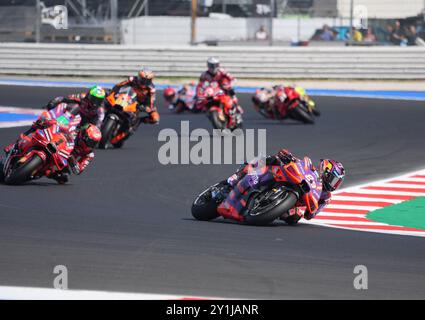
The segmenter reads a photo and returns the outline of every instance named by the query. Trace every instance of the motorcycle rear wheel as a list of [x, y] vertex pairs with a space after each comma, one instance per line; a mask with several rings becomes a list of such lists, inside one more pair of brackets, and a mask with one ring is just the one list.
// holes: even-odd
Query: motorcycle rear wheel
[[[270, 224], [284, 213], [293, 208], [298, 200], [298, 198], [296, 194], [290, 191], [277, 191], [281, 194], [274, 193], [272, 189], [267, 191], [255, 193], [249, 201], [245, 215], [245, 221], [251, 225], [266, 225]], [[269, 198], [275, 198], [271, 200], [271, 202]]]
[[313, 108], [312, 111], [315, 116], [318, 117], [322, 114], [321, 113], [317, 108]]
[[35, 153], [30, 159], [15, 168], [6, 176], [4, 180], [6, 184], [11, 185], [18, 185], [30, 180], [33, 174], [41, 168], [43, 164], [43, 160]]

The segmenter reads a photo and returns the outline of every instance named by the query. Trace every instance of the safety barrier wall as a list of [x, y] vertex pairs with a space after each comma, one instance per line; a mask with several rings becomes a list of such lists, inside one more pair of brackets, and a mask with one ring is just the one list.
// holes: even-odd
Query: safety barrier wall
[[198, 77], [201, 71], [205, 70], [206, 58], [210, 56], [218, 56], [224, 66], [239, 78], [252, 78], [275, 79], [283, 78], [330, 79], [425, 79], [425, 48], [421, 47], [299, 47], [190, 47], [148, 47], [101, 45], [30, 44], [0, 43], [0, 75], [58, 76], [76, 76], [119, 77], [132, 74], [142, 65], [149, 66], [161, 77]]

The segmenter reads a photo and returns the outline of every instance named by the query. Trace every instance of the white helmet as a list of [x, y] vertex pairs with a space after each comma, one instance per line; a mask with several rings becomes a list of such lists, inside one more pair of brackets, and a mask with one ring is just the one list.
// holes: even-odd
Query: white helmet
[[217, 72], [220, 65], [220, 61], [216, 58], [214, 57], [210, 57], [209, 59], [208, 57], [207, 63], [208, 71], [213, 75], [215, 75]]

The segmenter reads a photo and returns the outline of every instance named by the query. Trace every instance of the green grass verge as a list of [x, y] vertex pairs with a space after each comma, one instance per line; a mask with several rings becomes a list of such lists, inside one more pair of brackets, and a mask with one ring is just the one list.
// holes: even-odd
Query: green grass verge
[[402, 203], [376, 210], [367, 214], [367, 218], [372, 220], [389, 224], [415, 228], [421, 229], [425, 230], [425, 197], [421, 197], [408, 201], [402, 202]]

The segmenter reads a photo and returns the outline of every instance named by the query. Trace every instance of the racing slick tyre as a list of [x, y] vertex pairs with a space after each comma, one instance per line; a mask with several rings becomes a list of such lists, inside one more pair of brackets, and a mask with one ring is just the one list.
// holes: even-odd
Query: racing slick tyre
[[6, 184], [11, 185], [18, 185], [30, 180], [34, 173], [38, 171], [43, 165], [43, 160], [36, 153], [32, 157], [25, 162], [21, 164], [17, 163], [10, 173], [6, 176], [4, 180]]
[[309, 112], [307, 108], [302, 105], [298, 105], [293, 111], [296, 117], [297, 118], [301, 121], [306, 124], [314, 124], [314, 119], [313, 115]]
[[210, 187], [197, 196], [192, 205], [191, 211], [194, 218], [198, 220], [205, 221], [213, 220], [219, 216], [217, 209], [220, 203], [212, 197], [212, 192], [215, 190], [220, 190], [223, 185], [224, 187], [224, 181], [216, 184]]
[[106, 121], [103, 125], [101, 130], [102, 136], [101, 140], [99, 143], [99, 148], [102, 149], [107, 149], [108, 147], [109, 142], [116, 128], [117, 124], [115, 119], [111, 118], [108, 117]]
[[263, 192], [256, 192], [251, 197], [244, 215], [246, 223], [252, 225], [267, 225], [271, 223], [275, 220], [281, 217], [282, 213], [287, 211], [294, 207], [298, 199], [297, 195], [290, 191], [283, 189], [278, 189], [274, 188]]
[[210, 114], [210, 118], [214, 129], [217, 129], [222, 130], [226, 128], [226, 122], [224, 122], [221, 120], [220, 120], [218, 112], [214, 111]]
[[319, 117], [321, 114], [321, 112], [315, 108], [313, 108], [312, 111], [314, 115], [314, 116]]
[[3, 160], [0, 160], [0, 183], [3, 183], [4, 181], [4, 171], [3, 173], [4, 165]]
[[116, 149], [122, 148], [124, 144], [124, 141], [120, 141], [111, 145]]

